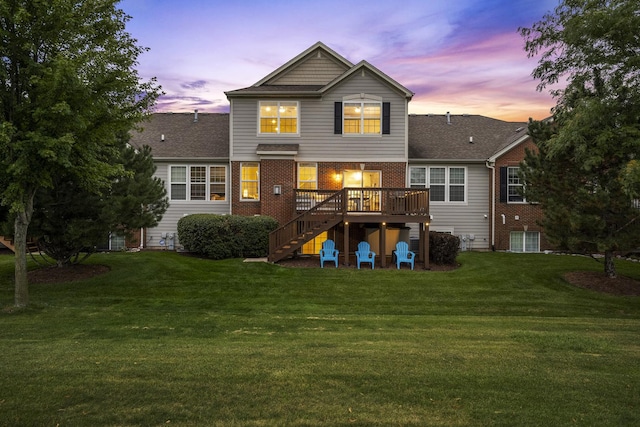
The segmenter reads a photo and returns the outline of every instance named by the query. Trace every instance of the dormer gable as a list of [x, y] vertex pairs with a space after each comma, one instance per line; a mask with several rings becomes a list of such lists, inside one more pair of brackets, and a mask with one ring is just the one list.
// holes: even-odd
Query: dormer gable
[[326, 92], [352, 76], [356, 75], [359, 73], [363, 75], [367, 73], [374, 76], [382, 81], [387, 85], [395, 89], [399, 93], [409, 100], [413, 97], [414, 93], [409, 90], [399, 83], [366, 61], [364, 60], [353, 66], [347, 71], [321, 89], [321, 92]]

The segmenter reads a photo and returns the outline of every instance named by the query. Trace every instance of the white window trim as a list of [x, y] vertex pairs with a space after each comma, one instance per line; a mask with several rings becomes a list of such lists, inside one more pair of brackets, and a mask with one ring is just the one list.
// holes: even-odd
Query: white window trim
[[[439, 166], [434, 165], [432, 166], [410, 166], [409, 168], [408, 181], [409, 179], [408, 187], [416, 186], [412, 188], [426, 188], [430, 189], [431, 185], [430, 178], [430, 169], [432, 168], [445, 169], [445, 201], [430, 201], [430, 205], [468, 205], [468, 195], [469, 183], [468, 168], [465, 166], [453, 165], [443, 166], [445, 165]], [[450, 170], [451, 168], [464, 170], [464, 176], [465, 180], [464, 185], [464, 201], [450, 201]], [[413, 184], [410, 182], [411, 178], [411, 168], [421, 168], [425, 169], [426, 179], [426, 187], [417, 187], [423, 184]], [[440, 186], [444, 184], [436, 184]], [[457, 186], [461, 184], [453, 184]]]
[[[301, 183], [304, 182], [314, 182], [315, 184], [315, 189], [318, 189], [318, 164], [314, 162], [298, 162], [297, 165], [297, 188], [301, 188]], [[300, 178], [300, 167], [303, 165], [313, 165], [315, 169], [315, 176], [313, 181], [301, 181]]]
[[524, 189], [524, 183], [520, 184], [510, 184], [509, 181], [509, 171], [512, 169], [520, 169], [520, 167], [516, 166], [507, 166], [507, 178], [506, 176], [507, 182], [507, 204], [526, 204], [528, 203], [525, 197], [523, 195], [521, 201], [511, 201], [509, 200], [509, 196], [510, 192], [509, 191], [510, 187], [520, 187]]
[[[193, 203], [228, 203], [229, 191], [229, 182], [228, 169], [227, 165], [205, 164], [175, 164], [173, 165], [169, 165], [167, 178], [169, 182], [167, 191], [170, 203], [188, 202]], [[209, 198], [205, 198], [205, 200], [191, 200], [191, 167], [205, 167], [206, 169], [205, 194], [209, 194]], [[224, 168], [225, 174], [225, 200], [210, 200], [211, 178], [211, 167], [220, 167]], [[182, 184], [186, 185], [186, 199], [173, 199], [172, 190], [172, 184], [175, 184], [172, 180], [172, 171], [173, 167], [186, 168], [186, 183], [180, 182], [176, 182], [176, 184]]]
[[[258, 118], [257, 127], [257, 135], [261, 137], [275, 136], [282, 137], [296, 137], [300, 136], [300, 101], [294, 101], [276, 100], [272, 101], [262, 100], [263, 101], [258, 101], [257, 108], [258, 109], [257, 114]], [[288, 133], [290, 132], [282, 133], [280, 131], [280, 102], [295, 103], [296, 105], [296, 133]], [[272, 132], [261, 132], [261, 103], [270, 104], [276, 104], [278, 112], [277, 121], [278, 121], [277, 125], [278, 131], [274, 133]]]
[[[260, 201], [261, 195], [261, 182], [260, 178], [261, 162], [240, 162], [239, 177], [239, 200], [242, 202], [255, 202]], [[246, 181], [242, 179], [242, 170], [244, 164], [257, 164], [258, 168], [258, 176], [256, 181], [250, 180], [251, 181]], [[257, 199], [247, 198], [243, 198], [243, 182], [257, 182], [257, 195], [258, 195]]]
[[[535, 253], [540, 252], [540, 240], [541, 236], [539, 231], [511, 231], [509, 234], [509, 251], [516, 253]], [[514, 233], [522, 233], [523, 236], [522, 241], [522, 245], [521, 251], [514, 251], [511, 245], [511, 235]], [[537, 234], [538, 238], [537, 239], [537, 247], [535, 251], [526, 251], [527, 242], [526, 237], [527, 233]]]
[[[350, 95], [343, 97], [342, 106], [342, 135], [348, 137], [363, 137], [382, 136], [383, 116], [382, 118], [383, 101], [382, 97], [361, 93], [362, 94]], [[360, 133], [350, 133], [346, 132], [345, 119], [345, 103], [360, 103], [361, 105], [360, 127], [361, 131]], [[380, 113], [379, 117], [380, 125], [380, 129], [378, 133], [364, 133], [364, 103], [369, 104], [379, 104], [379, 109]]]

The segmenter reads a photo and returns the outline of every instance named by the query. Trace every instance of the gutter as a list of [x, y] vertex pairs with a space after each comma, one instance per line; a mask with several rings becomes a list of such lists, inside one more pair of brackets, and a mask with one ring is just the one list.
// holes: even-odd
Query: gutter
[[408, 161], [413, 165], [443, 163], [460, 164], [465, 163], [480, 164], [488, 162], [484, 159], [444, 159], [422, 158], [409, 158]]

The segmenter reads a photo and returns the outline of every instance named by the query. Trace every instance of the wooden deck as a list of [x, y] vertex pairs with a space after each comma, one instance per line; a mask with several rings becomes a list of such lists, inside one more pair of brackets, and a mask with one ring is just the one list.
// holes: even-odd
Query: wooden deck
[[[349, 224], [360, 223], [377, 223], [383, 228], [392, 223], [416, 223], [429, 225], [429, 189], [393, 188], [345, 188], [339, 191], [325, 190], [295, 190], [294, 218], [270, 234], [269, 261], [276, 262], [291, 255], [303, 245], [323, 232], [341, 224], [345, 227], [345, 251], [349, 253]], [[421, 247], [428, 252], [428, 233], [425, 245], [421, 231]], [[380, 239], [384, 239], [383, 232]]]

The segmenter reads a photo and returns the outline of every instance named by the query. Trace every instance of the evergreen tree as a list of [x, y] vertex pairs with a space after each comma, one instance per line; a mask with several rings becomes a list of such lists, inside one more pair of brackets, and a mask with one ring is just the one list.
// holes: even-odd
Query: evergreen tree
[[110, 191], [97, 194], [83, 188], [70, 177], [56, 177], [52, 189], [42, 187], [36, 195], [34, 212], [29, 231], [30, 236], [37, 239], [40, 249], [55, 260], [59, 266], [84, 260], [112, 233], [129, 236], [131, 230], [156, 226], [169, 205], [163, 182], [153, 175], [156, 169], [149, 147], [145, 146], [140, 152], [126, 145], [121, 152], [119, 158], [114, 158], [113, 162], [122, 164], [124, 172], [112, 185]]
[[580, 252], [603, 252], [605, 256], [604, 270], [608, 277], [615, 277], [614, 252], [640, 247], [640, 210], [637, 205], [640, 194], [640, 173], [637, 159], [640, 154], [640, 58], [640, 3], [636, 0], [564, 0], [556, 9], [531, 28], [519, 29], [526, 41], [525, 48], [530, 57], [541, 55], [532, 75], [539, 80], [539, 90], [567, 81], [566, 88], [551, 90], [557, 101], [551, 120], [530, 124], [531, 133], [538, 149], [535, 153], [528, 153], [521, 170], [526, 184], [526, 199], [541, 202], [545, 216], [543, 222], [548, 237], [561, 247]]

